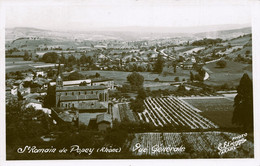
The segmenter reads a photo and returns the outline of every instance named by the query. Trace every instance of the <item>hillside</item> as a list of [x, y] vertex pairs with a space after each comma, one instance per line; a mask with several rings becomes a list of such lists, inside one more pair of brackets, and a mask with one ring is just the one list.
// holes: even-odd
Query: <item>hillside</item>
[[[129, 41], [138, 40], [150, 40], [166, 38], [185, 38], [189, 40], [194, 40], [207, 37], [210, 38], [218, 38], [229, 39], [237, 37], [241, 35], [247, 34], [251, 33], [251, 27], [234, 29], [228, 30], [221, 30], [201, 32], [200, 33], [193, 32], [190, 30], [195, 28], [146, 28], [142, 27], [134, 28], [135, 29], [128, 28], [106, 29], [102, 30], [80, 31], [57, 31], [38, 29], [34, 28], [20, 27], [15, 28], [6, 28], [6, 41], [11, 41], [21, 37], [33, 36], [37, 36], [43, 38], [47, 38], [55, 40], [62, 40], [60, 41], [77, 39], [84, 40], [125, 40]], [[201, 26], [200, 31], [203, 29]], [[182, 30], [182, 32], [178, 31]]]
[[241, 36], [243, 35], [252, 33], [251, 27], [245, 27], [247, 28], [234, 29], [228, 30], [214, 31], [199, 33], [198, 33], [193, 36], [200, 38], [215, 38], [230, 39], [237, 38], [235, 37]]

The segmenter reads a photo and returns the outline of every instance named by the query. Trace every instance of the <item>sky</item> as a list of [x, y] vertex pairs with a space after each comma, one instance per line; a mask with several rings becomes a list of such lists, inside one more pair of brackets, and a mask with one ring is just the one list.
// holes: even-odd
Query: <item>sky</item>
[[41, 1], [21, 0], [19, 1], [9, 0], [4, 1], [5, 17], [5, 25], [7, 28], [14, 27], [31, 27], [54, 30], [80, 30], [113, 28], [128, 27], [195, 27], [219, 25], [226, 25], [237, 24], [250, 26], [251, 22], [251, 18], [250, 1], [244, 0], [223, 0], [219, 1], [193, 0], [72, 0], [67, 0], [59, 1], [53, 0]]

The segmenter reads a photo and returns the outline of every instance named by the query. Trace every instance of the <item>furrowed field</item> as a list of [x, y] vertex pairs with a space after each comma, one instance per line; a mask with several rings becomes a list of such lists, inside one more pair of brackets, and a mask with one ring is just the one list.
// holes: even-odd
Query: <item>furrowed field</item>
[[200, 115], [197, 111], [197, 110], [187, 104], [181, 100], [175, 97], [164, 97], [160, 98], [148, 98], [144, 101], [145, 107], [145, 111], [138, 113], [139, 119], [143, 121], [144, 122], [153, 124], [155, 126], [172, 126], [175, 128], [197, 129], [204, 129], [217, 128], [219, 127], [206, 118]]
[[[149, 156], [157, 156], [161, 157], [163, 156], [167, 156], [171, 158], [249, 158], [254, 156], [254, 146], [252, 137], [248, 136], [245, 137], [246, 141], [234, 150], [226, 152], [228, 153], [220, 154], [218, 153], [219, 151], [218, 147], [220, 143], [223, 145], [225, 141], [230, 142], [234, 141], [234, 137], [240, 135], [239, 133], [225, 132], [214, 131], [212, 132], [193, 132], [171, 133], [138, 133], [134, 134], [134, 138], [130, 143], [129, 151], [135, 156], [147, 156], [149, 159]], [[139, 143], [143, 146], [140, 148], [146, 148], [146, 150], [141, 151], [138, 147]], [[181, 147], [186, 149], [183, 151], [179, 151], [175, 148], [179, 148]], [[170, 147], [172, 150], [170, 151]], [[168, 153], [167, 149], [168, 147]]]
[[127, 103], [122, 104], [118, 104], [118, 113], [117, 113], [121, 120], [123, 118], [133, 122], [140, 121], [145, 123], [149, 123], [157, 127], [171, 126], [172, 128], [181, 129], [209, 129], [230, 128], [228, 129], [239, 127], [233, 124], [232, 125], [233, 107], [233, 100], [222, 97], [178, 97], [159, 97], [157, 98], [148, 98], [144, 101], [145, 109], [143, 112], [136, 113], [132, 111]]

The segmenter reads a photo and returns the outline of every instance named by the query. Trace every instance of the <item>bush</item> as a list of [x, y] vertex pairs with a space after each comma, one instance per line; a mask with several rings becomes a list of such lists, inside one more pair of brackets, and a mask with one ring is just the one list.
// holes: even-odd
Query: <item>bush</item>
[[179, 82], [180, 81], [179, 77], [175, 77], [174, 80], [175, 82]]
[[221, 68], [225, 68], [226, 66], [226, 61], [222, 60], [220, 60], [216, 63], [217, 67]]
[[78, 80], [85, 79], [85, 76], [77, 72], [75, 72], [71, 73], [68, 77], [68, 80]]

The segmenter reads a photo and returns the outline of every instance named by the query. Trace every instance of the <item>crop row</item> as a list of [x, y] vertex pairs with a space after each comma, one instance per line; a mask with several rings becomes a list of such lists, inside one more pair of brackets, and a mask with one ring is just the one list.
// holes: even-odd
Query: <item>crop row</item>
[[[222, 154], [218, 154], [220, 150], [218, 148], [219, 144], [223, 144], [226, 142], [230, 141], [229, 136], [231, 135], [236, 136], [240, 134], [234, 133], [222, 132], [214, 131], [209, 132], [193, 132], [171, 133], [136, 133], [134, 138], [131, 143], [130, 150], [133, 155], [138, 156], [144, 156], [142, 155], [148, 156], [169, 155], [173, 155], [175, 154], [187, 156], [191, 158], [212, 157], [218, 157], [239, 158], [243, 157], [246, 158], [253, 157], [254, 148], [254, 144], [248, 140], [240, 146], [235, 149]], [[178, 151], [155, 151], [153, 148], [155, 147], [162, 147], [160, 148], [174, 147], [176, 148], [183, 147], [186, 149], [182, 152]]]
[[194, 109], [181, 100], [175, 97], [165, 97], [161, 98], [148, 98], [144, 100], [145, 110], [144, 112], [140, 113], [139, 114], [139, 118], [144, 121], [149, 123], [149, 122], [154, 124], [156, 126], [172, 125], [178, 127], [176, 126], [188, 127], [192, 129], [196, 129], [200, 128], [203, 129], [214, 128], [218, 128], [218, 126], [213, 123], [206, 118], [197, 113]]

